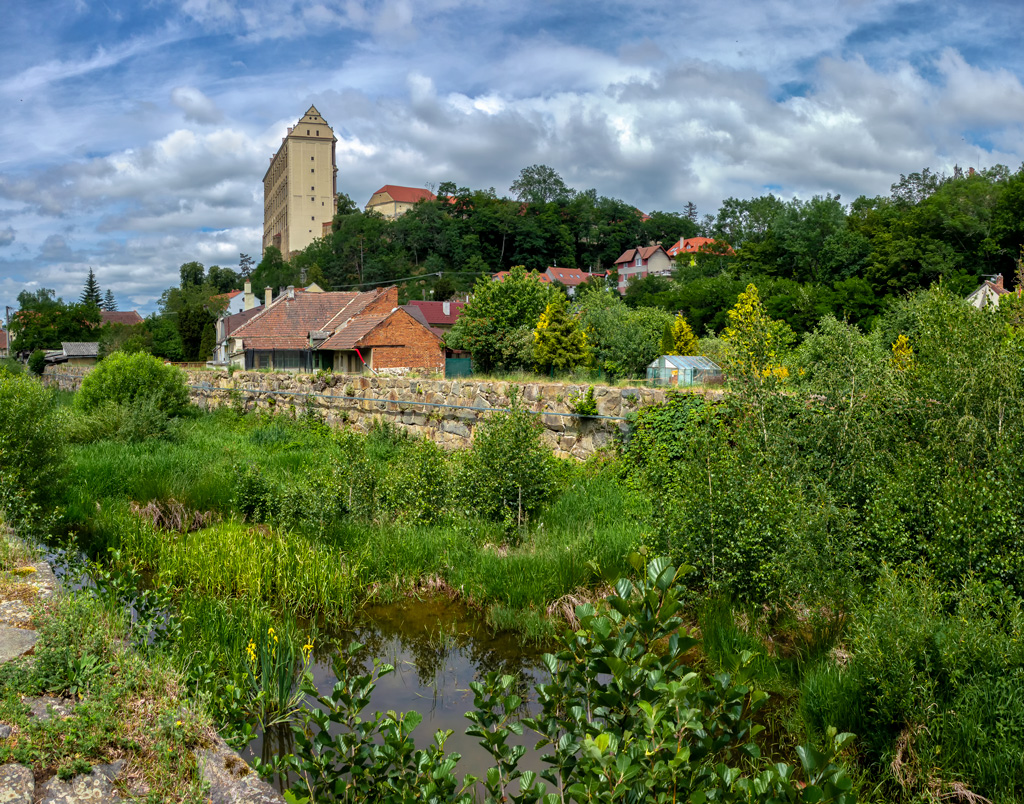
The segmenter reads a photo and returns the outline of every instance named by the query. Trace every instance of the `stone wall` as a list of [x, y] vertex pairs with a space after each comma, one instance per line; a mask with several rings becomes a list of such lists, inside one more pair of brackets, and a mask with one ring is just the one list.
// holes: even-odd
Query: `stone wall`
[[[376, 417], [389, 421], [416, 435], [425, 436], [447, 448], [463, 448], [471, 443], [474, 427], [491, 410], [509, 406], [509, 391], [514, 385], [529, 409], [539, 414], [544, 427], [542, 437], [560, 457], [587, 458], [627, 428], [626, 416], [643, 406], [664, 401], [663, 389], [593, 386], [599, 417], [581, 418], [572, 415], [571, 395], [587, 392], [587, 384], [475, 382], [470, 378], [439, 380], [333, 374], [305, 374], [187, 370], [192, 402], [206, 409], [235, 404], [247, 410], [273, 410], [302, 413], [308, 406], [332, 426], [348, 426], [366, 432]], [[57, 367], [47, 367], [43, 380], [64, 390], [77, 390], [86, 370]]]

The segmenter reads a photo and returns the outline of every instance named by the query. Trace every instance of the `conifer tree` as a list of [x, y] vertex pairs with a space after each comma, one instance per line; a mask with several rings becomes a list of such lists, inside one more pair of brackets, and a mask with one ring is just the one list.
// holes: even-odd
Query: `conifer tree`
[[585, 334], [575, 317], [569, 314], [565, 297], [559, 293], [552, 298], [538, 322], [534, 334], [534, 361], [539, 372], [552, 370], [567, 371], [589, 362], [589, 351]]
[[111, 290], [108, 288], [105, 292], [103, 300], [102, 309], [109, 311], [117, 311], [118, 307], [114, 296]]
[[80, 303], [86, 305], [101, 307], [102, 303], [102, 298], [101, 291], [92, 268], [90, 267], [88, 276], [84, 286], [82, 295], [80, 299]]
[[699, 347], [698, 340], [684, 315], [678, 315], [672, 324], [671, 329], [671, 336], [674, 351], [670, 353], [682, 356], [697, 356], [699, 353]]
[[660, 351], [662, 355], [671, 355], [676, 354], [675, 348], [675, 344], [672, 333], [672, 326], [668, 321], [664, 325], [661, 340]]

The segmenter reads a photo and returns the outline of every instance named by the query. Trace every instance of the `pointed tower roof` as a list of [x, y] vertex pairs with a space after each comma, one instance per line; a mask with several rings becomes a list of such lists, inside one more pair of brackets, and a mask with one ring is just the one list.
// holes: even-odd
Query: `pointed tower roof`
[[324, 125], [328, 125], [314, 105], [311, 106], [300, 120], [299, 123], [314, 123]]

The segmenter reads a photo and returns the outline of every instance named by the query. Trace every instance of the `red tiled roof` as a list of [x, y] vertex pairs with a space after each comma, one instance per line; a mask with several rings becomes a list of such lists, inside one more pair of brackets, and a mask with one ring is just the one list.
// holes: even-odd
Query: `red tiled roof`
[[713, 254], [732, 255], [736, 252], [724, 241], [719, 241], [713, 238], [702, 237], [682, 238], [666, 251], [671, 258], [680, 253], [696, 253], [700, 251]]
[[638, 250], [643, 261], [647, 261], [659, 250], [663, 250], [659, 244], [654, 246], [642, 247], [639, 249], [627, 249], [615, 262], [616, 266], [623, 263], [629, 263], [633, 261]]
[[381, 193], [387, 193], [394, 202], [407, 203], [415, 203], [421, 200], [435, 200], [436, 196], [428, 190], [423, 188], [416, 188], [393, 185], [385, 185], [373, 194], [370, 199]]
[[224, 298], [229, 300], [244, 292], [240, 290], [233, 290], [226, 293], [216, 295], [211, 298]]
[[411, 300], [408, 306], [413, 306], [419, 309], [427, 326], [451, 326], [456, 322], [465, 306], [464, 302], [419, 301]]
[[260, 313], [241, 325], [232, 333], [232, 337], [243, 339], [243, 348], [270, 349], [309, 349], [309, 332], [332, 329], [359, 312], [380, 295], [380, 291], [364, 292], [337, 292], [309, 293], [296, 289], [293, 299], [286, 292], [268, 307], [261, 308]]
[[232, 336], [235, 330], [252, 318], [264, 310], [263, 306], [256, 306], [250, 309], [226, 316], [224, 320], [224, 331], [228, 337]]
[[100, 311], [101, 321], [101, 326], [108, 323], [115, 324], [135, 325], [142, 323], [144, 319], [135, 311], [104, 311]]
[[390, 314], [373, 316], [369, 315], [356, 317], [348, 322], [331, 337], [319, 345], [318, 349], [329, 350], [350, 350], [356, 347], [360, 340], [390, 316]]
[[574, 287], [588, 281], [593, 275], [581, 270], [574, 268], [567, 268], [552, 266], [545, 269], [544, 275], [548, 276], [548, 281], [554, 282], [557, 281], [567, 286]]

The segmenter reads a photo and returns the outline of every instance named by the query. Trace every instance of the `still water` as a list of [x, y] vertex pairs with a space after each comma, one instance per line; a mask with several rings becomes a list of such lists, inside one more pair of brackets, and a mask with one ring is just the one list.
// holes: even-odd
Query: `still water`
[[[513, 637], [493, 634], [476, 612], [460, 604], [443, 599], [426, 601], [407, 600], [395, 604], [367, 608], [354, 628], [320, 634], [320, 646], [332, 644], [345, 650], [354, 639], [365, 646], [356, 654], [365, 672], [369, 672], [374, 657], [395, 667], [395, 671], [379, 680], [366, 713], [419, 711], [424, 718], [413, 734], [417, 747], [427, 748], [436, 730], [453, 730], [446, 744], [446, 751], [463, 755], [454, 772], [460, 779], [468, 773], [481, 778], [493, 763], [491, 757], [464, 731], [470, 724], [464, 713], [473, 709], [473, 694], [468, 685], [493, 670], [517, 678], [517, 691], [524, 700], [522, 717], [532, 712], [534, 684], [547, 682], [547, 673], [540, 660], [543, 650], [525, 648]], [[274, 729], [259, 735], [241, 755], [251, 761], [254, 757], [269, 758], [292, 750], [288, 732]], [[329, 649], [314, 654], [311, 671], [322, 695], [328, 695], [336, 682]], [[519, 767], [525, 770], [542, 770], [539, 754], [531, 750], [538, 738], [527, 731], [522, 738], [509, 741], [529, 748]], [[279, 789], [288, 786], [277, 780]]]

